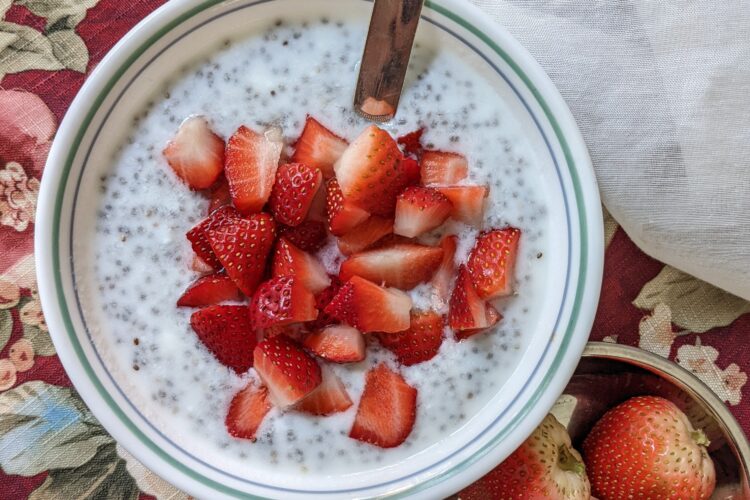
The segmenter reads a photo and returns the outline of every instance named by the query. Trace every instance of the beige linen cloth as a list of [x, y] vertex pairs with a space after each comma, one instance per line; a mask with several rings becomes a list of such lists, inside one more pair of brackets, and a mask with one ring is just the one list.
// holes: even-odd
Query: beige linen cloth
[[637, 245], [653, 257], [744, 298], [750, 300], [750, 0], [715, 1], [667, 0], [561, 0], [544, 2], [525, 0], [470, 0], [512, 33], [533, 55], [558, 87], [579, 124], [592, 158], [605, 206]]

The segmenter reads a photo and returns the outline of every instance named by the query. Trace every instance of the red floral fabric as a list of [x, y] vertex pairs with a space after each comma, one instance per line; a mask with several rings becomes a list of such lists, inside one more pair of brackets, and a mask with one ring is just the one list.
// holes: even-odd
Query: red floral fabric
[[[164, 2], [160, 0], [125, 2], [110, 0], [13, 0], [0, 3], [0, 498], [78, 498], [82, 496], [110, 498], [186, 497], [142, 466], [101, 429], [75, 393], [53, 349], [38, 301], [33, 262], [34, 210], [46, 156], [57, 128], [73, 98], [97, 63], [130, 28]], [[638, 346], [672, 359], [697, 374], [726, 402], [745, 430], [750, 430], [750, 415], [746, 393], [750, 357], [743, 355], [744, 337], [750, 330], [750, 304], [644, 256], [610, 217], [606, 219], [607, 246], [603, 291], [591, 339]], [[45, 419], [48, 405], [66, 406], [76, 418], [65, 424], [75, 431], [75, 440], [61, 442], [19, 422]], [[28, 446], [12, 456], [3, 453], [5, 439], [13, 433], [14, 439], [26, 439]]]

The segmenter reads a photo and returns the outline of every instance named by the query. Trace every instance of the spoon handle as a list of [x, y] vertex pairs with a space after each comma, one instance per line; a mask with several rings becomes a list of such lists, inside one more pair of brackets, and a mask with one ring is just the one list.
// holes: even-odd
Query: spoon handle
[[368, 33], [362, 58], [354, 102], [355, 111], [369, 120], [380, 122], [388, 121], [395, 116], [423, 3], [423, 0], [375, 0]]

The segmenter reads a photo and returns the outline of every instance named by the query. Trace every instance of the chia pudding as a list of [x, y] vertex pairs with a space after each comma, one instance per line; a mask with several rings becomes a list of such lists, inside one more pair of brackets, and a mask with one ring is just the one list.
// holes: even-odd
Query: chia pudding
[[[515, 226], [523, 232], [515, 273], [516, 295], [492, 302], [504, 318], [489, 331], [458, 343], [448, 327], [439, 354], [428, 362], [397, 369], [418, 392], [417, 420], [406, 442], [395, 449], [382, 449], [348, 438], [367, 370], [381, 361], [396, 368], [395, 356], [371, 339], [365, 362], [330, 366], [345, 384], [354, 405], [345, 412], [323, 417], [271, 409], [253, 442], [231, 438], [223, 422], [231, 398], [254, 374], [239, 375], [219, 363], [197, 339], [189, 324], [191, 309], [173, 307], [183, 290], [199, 276], [190, 267], [192, 252], [184, 234], [206, 215], [208, 200], [181, 183], [160, 153], [185, 116], [203, 114], [217, 133], [226, 138], [242, 124], [257, 129], [278, 125], [288, 144], [300, 135], [307, 112], [349, 141], [369, 124], [351, 110], [355, 79], [367, 27], [363, 21], [320, 19], [306, 22], [277, 21], [260, 34], [223, 42], [209, 57], [186, 67], [160, 90], [133, 123], [132, 132], [114, 156], [109, 174], [103, 175], [90, 259], [76, 263], [78, 278], [96, 286], [79, 287], [93, 340], [118, 384], [138, 409], [164, 434], [193, 455], [218, 457], [219, 465], [260, 474], [271, 469], [292, 473], [347, 474], [393, 465], [432, 446], [460, 428], [494, 396], [515, 368], [542, 307], [534, 300], [546, 283], [547, 219], [536, 158], [504, 103], [482, 73], [457, 55], [416, 44], [396, 119], [382, 126], [395, 137], [425, 126], [423, 141], [426, 147], [462, 153], [471, 165], [465, 184], [485, 184], [491, 187], [483, 227]], [[434, 245], [444, 233], [459, 236], [456, 264], [465, 262], [478, 230], [450, 220], [419, 240]], [[427, 283], [408, 291], [416, 309], [448, 310]], [[329, 272], [335, 272], [342, 258], [332, 240], [317, 253]]]

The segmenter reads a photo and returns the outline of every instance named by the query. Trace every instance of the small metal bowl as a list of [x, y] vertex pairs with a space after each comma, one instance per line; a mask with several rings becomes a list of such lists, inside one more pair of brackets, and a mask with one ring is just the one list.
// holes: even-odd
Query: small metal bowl
[[750, 445], [740, 426], [726, 407], [710, 388], [692, 374], [675, 363], [657, 355], [633, 347], [601, 342], [589, 342], [575, 373], [552, 412], [567, 427], [573, 441], [578, 448], [593, 424], [608, 410], [628, 398], [639, 395], [656, 395], [670, 400], [683, 410], [695, 427], [703, 429], [710, 440], [709, 452], [714, 462], [717, 475], [717, 486], [712, 499], [750, 499]]

